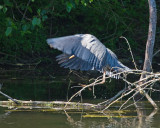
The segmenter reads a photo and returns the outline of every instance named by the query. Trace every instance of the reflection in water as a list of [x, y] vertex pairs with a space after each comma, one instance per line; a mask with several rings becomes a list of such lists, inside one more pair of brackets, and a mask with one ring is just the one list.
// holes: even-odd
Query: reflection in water
[[[96, 128], [152, 128], [153, 117], [158, 111], [159, 110], [155, 110], [151, 112], [147, 117], [146, 114], [146, 110], [144, 109], [137, 109], [137, 112], [138, 116], [136, 117], [120, 118], [107, 118], [109, 119], [98, 118], [94, 120], [92, 117], [89, 122], [88, 120], [87, 123], [90, 122], [89, 124], [89, 127]], [[74, 121], [74, 119], [70, 117], [66, 111], [65, 113], [69, 122], [71, 126], [78, 127], [78, 128], [81, 127], [83, 128], [84, 126], [88, 126], [88, 125], [83, 122], [85, 122], [89, 119], [83, 119], [82, 121], [82, 119], [78, 121]]]
[[[110, 118], [102, 120], [104, 119], [100, 118], [95, 119], [98, 121], [93, 120], [91, 121], [89, 127], [96, 128], [152, 128], [153, 116], [159, 111], [157, 110], [153, 110], [147, 117], [146, 114], [146, 110], [144, 109], [139, 109], [138, 107], [137, 111], [137, 115], [139, 116], [135, 117], [121, 118]], [[67, 121], [68, 120], [71, 126], [78, 127], [78, 128], [81, 127], [83, 128], [83, 126], [87, 126], [88, 125], [84, 123], [85, 121], [84, 122], [85, 118], [82, 122], [82, 120], [78, 121], [74, 121], [74, 119], [70, 117], [66, 111], [65, 113], [67, 117]]]
[[153, 120], [154, 115], [158, 112], [158, 109], [154, 109], [149, 115], [147, 115], [147, 111], [144, 109], [145, 107], [143, 103], [139, 102], [136, 103], [137, 108], [138, 122], [137, 126], [138, 125], [137, 127], [140, 128], [151, 128]]
[[[10, 111], [5, 111], [4, 108], [0, 108], [0, 128], [30, 128], [28, 127], [35, 128], [64, 128], [154, 128], [152, 127], [158, 128], [158, 127], [160, 123], [158, 118], [154, 118], [158, 116], [160, 119], [160, 115], [159, 115], [157, 110], [152, 111], [149, 109], [141, 109], [145, 107], [140, 104], [137, 105], [139, 106], [136, 111], [125, 111], [125, 113], [118, 113], [119, 117], [115, 115], [114, 117], [115, 113], [109, 113], [105, 114], [93, 112], [90, 113], [88, 112], [63, 111], [55, 112], [56, 111], [51, 111], [45, 112], [42, 110], [35, 109], [31, 110], [27, 109], [19, 109], [15, 108]], [[85, 114], [104, 115], [104, 117], [97, 116], [96, 118], [85, 118]]]

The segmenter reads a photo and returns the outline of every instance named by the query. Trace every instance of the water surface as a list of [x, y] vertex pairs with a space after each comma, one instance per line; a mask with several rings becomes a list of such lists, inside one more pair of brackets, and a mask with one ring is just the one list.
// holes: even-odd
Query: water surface
[[[81, 111], [77, 112], [68, 112], [62, 111], [58, 112], [50, 111], [44, 111], [28, 109], [21, 110], [17, 109], [19, 111], [7, 111], [10, 109], [0, 107], [0, 128], [52, 128], [81, 128], [160, 128], [160, 123], [159, 118], [160, 120], [160, 115], [159, 110], [153, 117], [151, 113], [153, 112], [151, 109], [141, 110], [141, 116], [137, 116], [137, 111], [132, 111], [134, 110], [124, 113], [119, 113], [118, 116], [114, 116], [114, 114], [106, 114], [102, 117], [103, 116], [91, 117], [86, 117], [84, 116], [89, 114], [86, 112]], [[88, 115], [97, 115], [99, 114], [91, 113]]]
[[[160, 112], [158, 111], [155, 112], [152, 107], [149, 103], [145, 102], [145, 105], [142, 107], [143, 109], [136, 110], [133, 106], [125, 111], [121, 113], [113, 113], [113, 110], [109, 110], [111, 113], [101, 114], [89, 112], [86, 112], [82, 110], [77, 112], [77, 111], [68, 112], [62, 111], [47, 111], [31, 109], [18, 109], [14, 108], [10, 109], [6, 107], [0, 107], [0, 128], [160, 128]], [[32, 76], [26, 79], [23, 78], [18, 75], [14, 74], [15, 75], [3, 75], [0, 80], [0, 83], [3, 83], [2, 92], [6, 93], [14, 98], [21, 100], [43, 100], [47, 101], [48, 100], [53, 101], [61, 99], [67, 100], [66, 99], [67, 94], [70, 94], [70, 96], [77, 91], [75, 88], [68, 90], [68, 83], [67, 79], [63, 78], [59, 78], [59, 81], [57, 77], [54, 79], [49, 79], [49, 77], [45, 77], [39, 78]], [[107, 84], [107, 87], [103, 86], [99, 86], [99, 87], [95, 89], [100, 89], [94, 94], [103, 94], [102, 90], [103, 91], [108, 93], [104, 97], [111, 97], [115, 95], [113, 89], [118, 89], [113, 86], [110, 90]], [[92, 96], [92, 101], [96, 101], [93, 97], [92, 91], [86, 89], [83, 95]], [[8, 100], [1, 95], [0, 95], [0, 100]], [[97, 103], [101, 101], [96, 100]], [[159, 102], [158, 104], [159, 108], [160, 106]], [[121, 103], [116, 105], [121, 105]], [[114, 112], [117, 109], [115, 108]], [[14, 111], [9, 111], [12, 110]]]

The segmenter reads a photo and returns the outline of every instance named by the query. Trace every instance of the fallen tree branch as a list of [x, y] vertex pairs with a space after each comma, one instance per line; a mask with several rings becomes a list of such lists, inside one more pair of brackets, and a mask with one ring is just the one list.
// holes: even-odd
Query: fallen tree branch
[[17, 104], [19, 104], [19, 102], [15, 99], [14, 99], [1, 91], [0, 90], [0, 94], [1, 94], [11, 100]]

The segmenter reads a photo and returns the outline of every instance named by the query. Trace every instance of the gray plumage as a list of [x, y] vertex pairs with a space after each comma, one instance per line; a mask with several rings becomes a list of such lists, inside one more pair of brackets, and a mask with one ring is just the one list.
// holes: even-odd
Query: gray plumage
[[75, 34], [77, 35], [65, 36], [66, 37], [53, 38], [47, 39], [47, 42], [50, 46], [63, 52], [64, 53], [56, 57], [59, 64], [61, 64], [62, 67], [67, 68], [78, 70], [96, 70], [101, 72], [108, 71], [108, 72], [113, 71], [119, 72], [121, 71], [130, 70], [129, 68], [125, 66], [119, 61], [118, 60], [115, 54], [109, 49], [104, 46], [95, 36], [88, 34]]

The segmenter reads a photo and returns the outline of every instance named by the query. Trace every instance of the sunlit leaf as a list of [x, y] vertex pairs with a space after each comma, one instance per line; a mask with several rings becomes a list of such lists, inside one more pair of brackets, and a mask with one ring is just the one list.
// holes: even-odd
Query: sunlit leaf
[[4, 6], [0, 5], [0, 10], [4, 8], [2, 7]]
[[94, 2], [92, 1], [94, 0], [89, 0], [90, 3]]
[[10, 35], [12, 31], [12, 27], [7, 27], [6, 32], [5, 30], [5, 35], [8, 36]]
[[73, 7], [72, 3], [68, 2], [66, 2], [66, 6], [67, 12], [71, 12], [71, 11]]
[[81, 0], [81, 3], [85, 6], [87, 6], [87, 4], [85, 0]]

